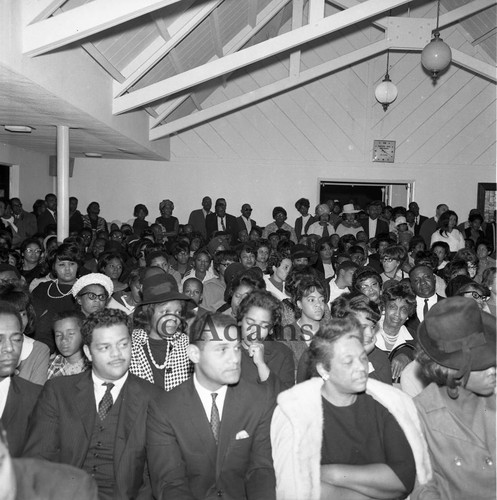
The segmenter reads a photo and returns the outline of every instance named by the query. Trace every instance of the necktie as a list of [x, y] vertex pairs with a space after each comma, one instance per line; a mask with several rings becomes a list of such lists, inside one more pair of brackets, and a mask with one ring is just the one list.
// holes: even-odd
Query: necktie
[[322, 237], [325, 238], [325, 237], [329, 237], [328, 224], [326, 224], [323, 229]]
[[113, 400], [111, 390], [115, 385], [112, 383], [104, 383], [103, 386], [106, 386], [106, 391], [99, 404], [98, 409], [98, 415], [101, 420], [104, 420], [107, 415], [113, 404]]
[[423, 315], [424, 319], [426, 318], [426, 314], [427, 314], [429, 309], [428, 304], [428, 298], [425, 298], [424, 300]]
[[224, 218], [221, 218], [221, 223], [222, 231], [226, 231], [226, 227], [224, 222]]
[[217, 393], [211, 393], [212, 400], [211, 415], [210, 419], [210, 423], [214, 438], [217, 445], [219, 434], [220, 420], [219, 411], [215, 401], [218, 395]]

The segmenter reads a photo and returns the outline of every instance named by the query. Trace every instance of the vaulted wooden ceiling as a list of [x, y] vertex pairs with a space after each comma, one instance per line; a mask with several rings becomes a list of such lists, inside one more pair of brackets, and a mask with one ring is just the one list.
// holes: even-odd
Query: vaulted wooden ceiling
[[[1, 124], [35, 125], [36, 131], [20, 137], [0, 129], [0, 141], [51, 154], [55, 151], [54, 125], [63, 124], [71, 127], [71, 156], [82, 156], [86, 152], [99, 152], [105, 157], [159, 159], [166, 156], [141, 140], [134, 141], [118, 128], [120, 117], [140, 116], [149, 141], [167, 141], [170, 135], [281, 94], [390, 50], [420, 52], [429, 40], [435, 26], [436, 4], [434, 0], [181, 0], [25, 0], [22, 13], [21, 42], [22, 57], [39, 61], [69, 51], [84, 51], [98, 67], [105, 71], [105, 78], [111, 82], [112, 94], [108, 98], [113, 117], [107, 121], [94, 118], [88, 109], [79, 109], [54, 90], [44, 88], [18, 72], [0, 63], [0, 116], [4, 117]], [[479, 52], [471, 55], [453, 48], [453, 63], [487, 80], [496, 82], [496, 29], [497, 9], [495, 0], [441, 0], [440, 29], [459, 24]], [[288, 60], [288, 73], [247, 92], [211, 106], [205, 105], [210, 95], [242, 71], [255, 71], [275, 58]], [[333, 37], [344, 37], [367, 26], [374, 26], [374, 34], [359, 47], [311, 67], [300, 64], [308, 48], [323, 43]], [[427, 16], [422, 18], [411, 17], [411, 8], [426, 5]], [[80, 92], [94, 93], [100, 90], [86, 86]], [[9, 0], [1, 0], [4, 8]]]

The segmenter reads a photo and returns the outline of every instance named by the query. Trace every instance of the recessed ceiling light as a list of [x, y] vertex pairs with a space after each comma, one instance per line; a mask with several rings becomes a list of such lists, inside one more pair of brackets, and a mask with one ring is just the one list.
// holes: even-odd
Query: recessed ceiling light
[[86, 157], [91, 158], [102, 158], [102, 154], [101, 153], [91, 152], [88, 152], [84, 153]]
[[19, 133], [31, 133], [34, 128], [29, 126], [13, 125], [6, 125], [5, 124], [4, 129], [10, 132]]

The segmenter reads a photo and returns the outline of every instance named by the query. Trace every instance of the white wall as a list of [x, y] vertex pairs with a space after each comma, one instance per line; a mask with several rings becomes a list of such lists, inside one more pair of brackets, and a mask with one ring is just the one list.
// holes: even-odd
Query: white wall
[[238, 216], [242, 203], [249, 202], [254, 209], [253, 218], [260, 224], [270, 223], [272, 208], [277, 205], [285, 206], [292, 224], [298, 214], [294, 208], [295, 201], [302, 196], [309, 197], [312, 206], [317, 203], [319, 188], [319, 179], [342, 180], [414, 181], [414, 199], [419, 203], [422, 213], [431, 216], [437, 203], [447, 203], [464, 221], [470, 209], [477, 206], [477, 183], [482, 182], [495, 182], [495, 168], [491, 166], [443, 165], [380, 165], [368, 163], [327, 163], [309, 162], [303, 163], [253, 161], [187, 160], [164, 162], [156, 162], [78, 159], [75, 164], [74, 175], [70, 180], [70, 193], [80, 199], [80, 208], [83, 214], [89, 201], [98, 200], [101, 205], [101, 214], [109, 221], [116, 219], [123, 221], [132, 218], [133, 206], [138, 203], [145, 203], [150, 210], [149, 221], [159, 215], [158, 204], [162, 199], [169, 198], [175, 203], [175, 214], [182, 223], [186, 222], [190, 211], [199, 207], [202, 196], [225, 197], [228, 204], [228, 212]]
[[[28, 211], [32, 211], [32, 205], [35, 200], [39, 198], [44, 198], [45, 194], [54, 191], [54, 178], [49, 176], [48, 171], [49, 157], [45, 155], [6, 144], [0, 143], [0, 163], [18, 167], [11, 169], [11, 197], [18, 197], [22, 200], [24, 209]], [[18, 181], [15, 177], [13, 170], [18, 171], [19, 175]]]

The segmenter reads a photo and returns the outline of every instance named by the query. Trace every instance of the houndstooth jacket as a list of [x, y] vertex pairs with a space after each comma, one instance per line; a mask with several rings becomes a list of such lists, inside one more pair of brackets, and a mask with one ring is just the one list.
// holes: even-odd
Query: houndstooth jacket
[[[188, 336], [184, 333], [178, 332], [172, 338], [172, 340], [165, 340], [173, 344], [167, 355], [166, 366], [164, 372], [164, 389], [168, 391], [179, 385], [190, 377], [193, 371], [191, 362], [187, 353], [187, 347], [189, 344]], [[146, 331], [142, 329], [134, 329], [132, 335], [132, 354], [130, 366], [130, 372], [141, 378], [154, 383], [153, 375], [151, 366], [145, 350], [147, 349], [148, 335]]]

